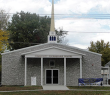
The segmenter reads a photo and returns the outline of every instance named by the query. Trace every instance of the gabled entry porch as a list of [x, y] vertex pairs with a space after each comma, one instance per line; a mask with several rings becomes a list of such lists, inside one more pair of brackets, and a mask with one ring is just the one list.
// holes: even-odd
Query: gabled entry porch
[[[67, 50], [55, 47], [50, 47], [50, 48], [37, 51], [33, 51], [28, 53], [23, 54], [21, 54], [25, 56], [25, 72], [24, 76], [25, 74], [24, 84], [26, 87], [27, 83], [27, 76], [28, 78], [27, 74], [28, 70], [27, 68], [28, 64], [28, 60], [26, 59], [30, 59], [32, 58], [36, 59], [40, 59], [40, 81], [42, 86], [48, 84], [54, 84], [65, 85], [66, 87], [68, 80], [72, 81], [67, 77], [72, 77], [71, 76], [69, 76], [69, 74], [71, 75], [71, 71], [73, 77], [75, 75], [73, 71], [74, 71], [74, 68], [72, 68], [71, 67], [76, 64], [79, 69], [78, 68], [78, 73], [80, 74], [76, 74], [79, 76], [75, 79], [80, 78], [82, 78], [82, 56], [85, 55], [80, 53]], [[70, 72], [70, 68], [71, 70]]]

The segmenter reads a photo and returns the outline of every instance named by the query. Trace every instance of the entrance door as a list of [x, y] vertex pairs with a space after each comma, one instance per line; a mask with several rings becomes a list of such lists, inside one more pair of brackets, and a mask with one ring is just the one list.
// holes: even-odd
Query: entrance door
[[52, 82], [52, 71], [50, 70], [46, 70], [46, 82], [47, 84], [51, 84]]
[[58, 84], [58, 70], [46, 70], [46, 84]]
[[58, 70], [53, 70], [53, 84], [58, 84]]

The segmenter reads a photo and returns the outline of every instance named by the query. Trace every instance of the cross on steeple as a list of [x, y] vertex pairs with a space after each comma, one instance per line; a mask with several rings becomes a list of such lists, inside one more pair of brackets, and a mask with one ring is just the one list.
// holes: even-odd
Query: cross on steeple
[[52, 0], [52, 7], [51, 16], [51, 20], [50, 31], [48, 37], [48, 43], [57, 43], [57, 36], [55, 30], [54, 15], [54, 0]]

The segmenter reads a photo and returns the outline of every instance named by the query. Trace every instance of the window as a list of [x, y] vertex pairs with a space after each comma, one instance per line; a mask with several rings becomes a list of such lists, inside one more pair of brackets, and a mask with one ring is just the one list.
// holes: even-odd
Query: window
[[56, 41], [56, 37], [54, 36], [50, 36], [50, 41]]
[[52, 42], [53, 40], [53, 35], [52, 37]]
[[56, 41], [56, 37], [54, 37], [54, 41]]
[[50, 37], [50, 42], [51, 40], [51, 35]]
[[51, 66], [49, 67], [55, 67], [55, 61], [53, 60], [51, 60], [49, 65]]

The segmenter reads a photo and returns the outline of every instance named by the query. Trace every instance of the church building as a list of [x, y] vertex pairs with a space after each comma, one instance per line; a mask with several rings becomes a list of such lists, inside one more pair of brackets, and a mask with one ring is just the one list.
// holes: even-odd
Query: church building
[[57, 36], [55, 31], [54, 18], [54, 0], [52, 2], [51, 25], [51, 26], [49, 34], [47, 38], [48, 40], [48, 42], [44, 44], [37, 45], [24, 48], [8, 52], [4, 53], [2, 53], [2, 82], [1, 80], [2, 85], [22, 85], [27, 86], [36, 85], [41, 86], [49, 84], [49, 85], [58, 84], [56, 85], [74, 86], [78, 86], [78, 79], [81, 78], [101, 78], [101, 54], [96, 53], [85, 50], [75, 47], [61, 44], [57, 43]]

